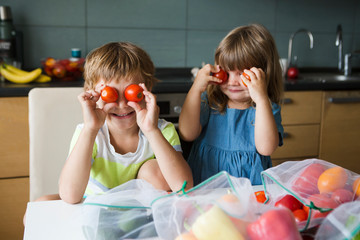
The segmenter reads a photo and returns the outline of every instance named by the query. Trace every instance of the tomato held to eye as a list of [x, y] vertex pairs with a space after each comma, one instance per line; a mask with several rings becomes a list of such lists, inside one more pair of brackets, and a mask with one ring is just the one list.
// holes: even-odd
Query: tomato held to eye
[[115, 88], [108, 86], [107, 86], [101, 90], [101, 96], [102, 100], [108, 103], [115, 102], [116, 102], [118, 98], [118, 94]]
[[[251, 81], [251, 79], [249, 75], [244, 72], [241, 74], [250, 81]], [[246, 88], [247, 86], [243, 80], [242, 81], [242, 82], [245, 86]]]
[[130, 84], [125, 90], [125, 97], [128, 101], [139, 102], [144, 98], [143, 89], [139, 85], [135, 84]]
[[223, 81], [221, 82], [216, 82], [216, 84], [222, 84], [226, 82], [228, 78], [228, 76], [227, 72], [226, 72], [222, 69], [220, 67], [220, 71], [215, 73], [212, 73], [213, 76]]

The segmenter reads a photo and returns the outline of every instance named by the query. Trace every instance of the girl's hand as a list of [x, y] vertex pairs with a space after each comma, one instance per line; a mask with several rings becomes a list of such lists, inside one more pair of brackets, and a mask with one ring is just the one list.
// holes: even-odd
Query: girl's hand
[[210, 65], [212, 64], [208, 64], [199, 70], [194, 81], [192, 88], [196, 89], [201, 93], [205, 91], [207, 87], [211, 82], [220, 83], [223, 81], [213, 76], [211, 76], [211, 73], [214, 73], [220, 71], [220, 67], [218, 65], [216, 66]]
[[145, 98], [146, 107], [142, 109], [140, 105], [138, 103], [129, 101], [128, 105], [133, 108], [136, 112], [137, 123], [144, 134], [145, 134], [153, 130], [159, 129], [158, 128], [159, 108], [156, 103], [156, 96], [149, 91], [147, 89], [145, 85], [146, 84], [141, 83], [140, 86], [144, 89], [143, 93], [145, 97], [144, 100]]
[[258, 103], [265, 100], [268, 101], [267, 87], [265, 78], [265, 74], [263, 70], [259, 68], [252, 67], [250, 70], [244, 69], [244, 72], [250, 77], [249, 81], [245, 76], [241, 75], [241, 77], [242, 81], [246, 84], [249, 91], [250, 96], [255, 103]]
[[100, 96], [100, 93], [93, 90], [89, 90], [89, 91], [81, 93], [78, 97], [78, 99], [81, 105], [83, 114], [84, 126], [95, 131], [98, 131], [103, 125], [105, 121], [106, 115], [107, 114], [103, 109], [97, 108], [97, 104], [95, 103], [99, 100]]

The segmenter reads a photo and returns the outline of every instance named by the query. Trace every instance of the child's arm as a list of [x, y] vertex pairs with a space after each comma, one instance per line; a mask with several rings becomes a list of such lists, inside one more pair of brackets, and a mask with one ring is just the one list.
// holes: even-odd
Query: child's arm
[[192, 141], [196, 139], [200, 135], [202, 127], [201, 128], [200, 120], [201, 98], [201, 94], [205, 91], [210, 81], [217, 82], [221, 82], [221, 80], [211, 76], [210, 73], [219, 71], [219, 67], [217, 67], [207, 64], [198, 72], [195, 80], [191, 88], [188, 93], [182, 108], [179, 119], [179, 133], [182, 139], [186, 141]]
[[187, 181], [187, 188], [191, 188], [193, 185], [192, 174], [190, 168], [183, 157], [181, 153], [176, 151], [166, 139], [161, 132], [157, 125], [158, 123], [159, 110], [156, 104], [156, 97], [147, 90], [144, 84], [140, 84], [144, 88], [144, 92], [146, 104], [146, 108], [142, 109], [136, 102], [128, 102], [128, 105], [134, 108], [136, 112], [138, 125], [148, 140], [154, 152], [160, 169], [164, 177], [173, 192], [180, 190], [185, 180]]
[[78, 98], [81, 104], [83, 110], [84, 126], [73, 149], [72, 150], [61, 172], [59, 183], [59, 194], [62, 200], [69, 203], [79, 203], [82, 199], [89, 180], [91, 165], [91, 160], [95, 139], [99, 129], [104, 124], [106, 113], [101, 109], [96, 108], [96, 103], [100, 96], [97, 92], [92, 91], [90, 92], [85, 92], [79, 95]]
[[249, 70], [244, 70], [244, 72], [250, 76], [251, 80], [252, 81], [248, 81], [244, 76], [240, 76], [247, 85], [249, 89], [250, 95], [253, 100], [256, 104], [255, 125], [255, 143], [257, 151], [262, 155], [269, 156], [275, 151], [279, 144], [279, 136], [278, 131], [274, 117], [272, 112], [272, 108], [271, 103], [268, 97], [266, 84], [265, 79], [265, 73], [260, 69], [254, 67]]

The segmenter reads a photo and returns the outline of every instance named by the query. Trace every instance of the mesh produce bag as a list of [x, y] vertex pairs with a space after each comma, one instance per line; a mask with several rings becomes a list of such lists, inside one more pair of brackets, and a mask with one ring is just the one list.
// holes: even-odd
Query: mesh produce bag
[[135, 179], [117, 187], [101, 195], [96, 195], [87, 197], [83, 204], [83, 232], [85, 237], [90, 240], [115, 239], [135, 239], [157, 237], [151, 209], [150, 205], [153, 200], [159, 197], [167, 194], [167, 192], [154, 189], [152, 185], [142, 180]]
[[268, 198], [268, 204], [274, 206], [278, 206], [279, 202], [283, 202], [284, 197], [290, 194], [293, 198], [292, 203], [296, 201], [300, 202], [300, 209], [305, 210], [306, 218], [298, 221], [298, 226], [301, 231], [311, 227], [319, 225], [329, 213], [340, 205], [346, 202], [350, 202], [356, 200], [360, 194], [360, 175], [336, 165], [326, 161], [317, 159], [308, 159], [301, 161], [293, 161], [285, 162], [275, 167], [267, 169], [261, 173], [264, 189]]
[[248, 178], [236, 178], [231, 176], [226, 172], [220, 172], [186, 192], [184, 191], [177, 193], [170, 194], [167, 196], [156, 199], [152, 204], [153, 215], [156, 229], [161, 239], [189, 239], [190, 235], [195, 239], [205, 239], [209, 240], [214, 239], [241, 239], [246, 226], [243, 221], [250, 221], [255, 219], [255, 215], [249, 214], [249, 209], [254, 209], [255, 204], [257, 204], [252, 186]]

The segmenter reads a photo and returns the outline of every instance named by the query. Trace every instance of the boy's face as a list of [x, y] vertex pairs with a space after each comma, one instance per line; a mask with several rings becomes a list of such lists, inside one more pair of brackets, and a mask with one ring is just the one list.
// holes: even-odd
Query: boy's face
[[[136, 84], [143, 83], [142, 79], [138, 78], [130, 79], [123, 79], [113, 80], [106, 82], [102, 79], [97, 83], [95, 87], [95, 91], [101, 93], [101, 90], [106, 86], [112, 87], [116, 90], [118, 94], [118, 98], [116, 102], [108, 103], [104, 102], [101, 97], [97, 103], [100, 108], [104, 109], [107, 113], [106, 119], [109, 129], [126, 130], [132, 128], [138, 128], [136, 120], [136, 113], [134, 109], [127, 104], [128, 102], [124, 95], [124, 92], [127, 86], [131, 84]], [[141, 108], [145, 108], [146, 104], [144, 99], [138, 103]]]

